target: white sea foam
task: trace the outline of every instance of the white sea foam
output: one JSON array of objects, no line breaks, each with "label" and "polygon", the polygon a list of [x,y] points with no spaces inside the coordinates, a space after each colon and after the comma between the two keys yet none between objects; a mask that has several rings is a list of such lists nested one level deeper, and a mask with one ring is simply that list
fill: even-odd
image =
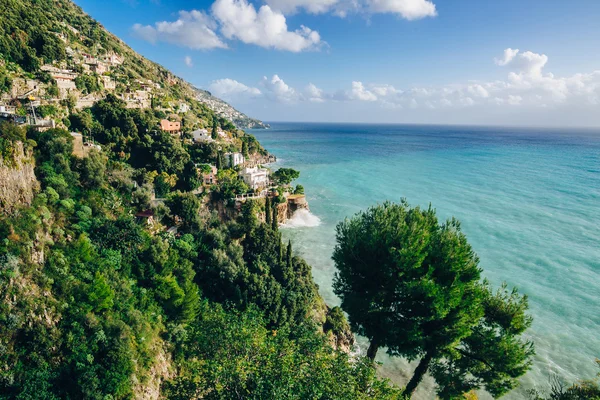
[{"label": "white sea foam", "polygon": [[300,209],[293,214],[292,218],[287,221],[282,227],[290,228],[315,227],[321,225],[321,219],[309,211],[304,209]]}]

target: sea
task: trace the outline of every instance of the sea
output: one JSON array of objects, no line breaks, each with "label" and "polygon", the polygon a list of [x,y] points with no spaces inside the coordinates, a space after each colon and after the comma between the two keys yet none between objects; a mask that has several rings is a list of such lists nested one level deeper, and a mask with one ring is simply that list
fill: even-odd
[{"label": "sea", "polygon": [[[331,287],[335,269],[331,256],[335,243],[335,225],[374,204],[406,198],[411,205],[434,206],[440,219],[457,217],[469,241],[479,256],[483,274],[495,287],[505,282],[528,296],[533,323],[526,336],[535,342],[536,352],[533,367],[521,380],[521,387],[507,395],[506,399],[523,399],[530,388],[546,390],[555,377],[566,383],[595,377],[598,372],[594,359],[600,358],[600,130],[453,126],[314,123],[271,123],[271,130],[250,130],[266,149],[278,157],[278,162],[270,168],[289,167],[302,171],[297,183],[304,186],[311,211],[297,213],[282,229],[284,236],[292,240],[295,251],[312,265],[312,272],[321,294],[330,305],[340,304]],[[380,374],[398,385],[406,384],[414,366],[401,359],[389,357],[379,350]],[[427,379],[417,393],[419,399],[433,398],[432,379]],[[365,351],[365,341],[361,338],[358,345]]]}]

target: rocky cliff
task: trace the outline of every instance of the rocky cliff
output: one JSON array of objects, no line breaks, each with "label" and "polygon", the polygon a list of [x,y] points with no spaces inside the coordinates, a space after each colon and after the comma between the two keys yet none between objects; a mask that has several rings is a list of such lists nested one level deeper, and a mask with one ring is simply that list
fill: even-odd
[{"label": "rocky cliff", "polygon": [[25,205],[29,205],[33,199],[35,193],[39,188],[39,184],[34,173],[34,163],[31,150],[25,150],[22,142],[18,141],[13,143],[13,147],[10,154],[0,158],[0,213],[5,214],[11,214],[19,207]]}]

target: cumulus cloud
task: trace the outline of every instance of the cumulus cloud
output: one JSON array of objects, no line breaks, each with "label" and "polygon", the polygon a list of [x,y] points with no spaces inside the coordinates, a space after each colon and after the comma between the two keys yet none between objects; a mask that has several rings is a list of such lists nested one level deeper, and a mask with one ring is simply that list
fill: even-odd
[{"label": "cumulus cloud", "polygon": [[310,13],[317,14],[331,12],[335,15],[343,17],[352,12],[356,12],[365,14],[386,13],[390,13],[395,14],[407,20],[415,20],[427,17],[433,17],[437,15],[436,6],[431,0],[264,0],[270,7],[287,15],[296,13],[300,8]]},{"label": "cumulus cloud", "polygon": [[293,88],[288,85],[276,74],[270,79],[265,76],[262,80],[261,84],[265,90],[265,94],[269,99],[285,103],[292,103],[302,99],[299,93]]},{"label": "cumulus cloud", "polygon": [[372,92],[365,88],[362,82],[358,81],[352,81],[352,90],[348,93],[347,98],[351,100],[370,101],[375,101],[379,98]]},{"label": "cumulus cloud", "polygon": [[338,4],[340,0],[266,0],[265,3],[269,5],[273,9],[281,12],[287,15],[295,13],[300,9],[304,9],[310,13],[317,14],[328,12]]},{"label": "cumulus cloud", "polygon": [[503,58],[495,58],[494,60],[496,64],[500,66],[504,66],[511,62],[518,53],[520,49],[516,49],[508,48],[504,50]]},{"label": "cumulus cloud", "polygon": [[189,67],[193,67],[193,62],[191,57],[189,56],[185,56],[184,61],[185,65]]},{"label": "cumulus cloud", "polygon": [[193,49],[202,49],[227,48],[227,46],[219,37],[215,31],[217,27],[216,21],[204,12],[194,10],[192,11],[179,11],[179,17],[176,21],[170,22],[164,21],[158,22],[153,26],[147,25],[135,24],[132,29],[135,36],[154,44],[158,42],[165,42]]},{"label": "cumulus cloud", "polygon": [[273,10],[267,4],[256,10],[254,5],[245,0],[216,0],[212,6],[210,15],[202,11],[180,11],[178,20],[170,22],[166,21],[157,22],[154,26],[148,25],[135,24],[132,29],[135,36],[154,44],[158,42],[165,42],[193,49],[205,49],[224,48],[228,47],[223,39],[236,40],[262,47],[294,52],[316,50],[326,44],[321,39],[319,33],[303,25],[292,31],[288,29],[286,18],[281,12]]},{"label": "cumulus cloud", "polygon": [[288,30],[285,16],[281,13],[273,10],[267,5],[261,6],[258,11],[246,0],[216,0],[212,7],[212,13],[221,25],[221,32],[227,39],[237,39],[248,44],[254,44],[262,47],[295,52],[318,49],[323,43],[318,32],[302,25],[299,29],[292,31]]},{"label": "cumulus cloud", "polygon": [[[288,104],[295,104],[303,102],[328,103],[345,102],[362,102],[380,106],[386,109],[428,110],[433,109],[455,110],[477,108],[477,113],[492,109],[510,110],[519,109],[532,111],[553,108],[558,110],[591,109],[600,103],[600,70],[589,73],[580,73],[566,77],[559,77],[545,71],[549,58],[543,54],[507,49],[501,60],[495,62],[507,69],[507,78],[503,80],[487,81],[472,81],[436,86],[418,86],[401,90],[390,84],[370,83],[359,80],[352,81],[350,86],[333,92],[327,92],[310,82],[302,91],[297,91],[276,74],[269,78],[263,77],[256,95],[271,101]],[[232,80],[221,80],[230,86],[234,86],[232,82],[241,85],[239,91],[244,92],[248,86]],[[235,90],[230,88],[227,94]]]},{"label": "cumulus cloud", "polygon": [[236,80],[226,78],[213,81],[209,86],[209,91],[216,96],[227,100],[231,100],[242,97],[256,97],[262,94],[258,88],[248,86]]},{"label": "cumulus cloud", "polygon": [[313,83],[309,83],[306,88],[305,91],[307,95],[308,96],[306,96],[309,101],[314,102],[321,103],[325,101],[324,96],[323,90],[319,88],[315,85]]},{"label": "cumulus cloud", "polygon": [[367,3],[368,10],[374,13],[394,13],[408,20],[414,20],[429,17],[433,17],[437,15],[436,7],[435,4],[428,0],[368,0]]}]

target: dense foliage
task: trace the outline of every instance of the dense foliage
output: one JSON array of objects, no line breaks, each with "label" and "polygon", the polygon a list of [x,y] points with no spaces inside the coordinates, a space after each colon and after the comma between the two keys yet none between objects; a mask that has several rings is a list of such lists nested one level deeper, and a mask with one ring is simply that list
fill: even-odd
[{"label": "dense foliage", "polygon": [[403,200],[400,204],[386,203],[369,209],[339,224],[337,228],[337,243],[333,257],[338,270],[334,280],[334,291],[341,297],[343,309],[348,312],[351,326],[357,332],[370,340],[368,355],[373,360],[379,347],[386,347],[389,355],[421,360],[405,390],[407,396],[411,395],[428,370],[438,383],[437,392],[441,399],[454,399],[474,389],[484,388],[494,396],[501,396],[517,385],[517,379],[530,368],[534,344],[519,337],[531,325],[531,317],[526,315],[527,299],[503,287],[494,293],[486,282],[481,283],[477,257],[460,229],[460,224],[454,218],[440,225],[433,209],[410,208]]},{"label": "dense foliage", "polygon": [[[260,204],[247,202],[238,219],[227,222],[207,210],[201,198],[189,192],[169,191],[166,199],[153,207],[153,219],[134,216],[149,207],[149,185],[162,174],[177,175],[186,168],[188,160],[211,162],[189,148],[167,135],[145,130],[154,126],[154,116],[147,111],[128,110],[112,97],[70,118],[75,126],[94,135],[103,145],[103,151],[91,150],[84,159],[73,156],[73,139],[68,132],[58,129],[25,132],[8,124],[0,127],[1,143],[27,142],[34,147],[35,171],[42,187],[32,204],[0,219],[0,392],[4,398],[34,399],[121,399],[139,396],[142,392],[154,391],[170,398],[329,398],[362,399],[398,398],[400,392],[376,378],[372,365],[359,358],[353,360],[332,348],[314,317],[322,306],[307,263],[292,253],[290,244],[283,244],[276,225],[259,222]],[[344,324],[339,312],[330,315],[329,332]],[[178,223],[178,235],[166,233],[164,228]]]}]

